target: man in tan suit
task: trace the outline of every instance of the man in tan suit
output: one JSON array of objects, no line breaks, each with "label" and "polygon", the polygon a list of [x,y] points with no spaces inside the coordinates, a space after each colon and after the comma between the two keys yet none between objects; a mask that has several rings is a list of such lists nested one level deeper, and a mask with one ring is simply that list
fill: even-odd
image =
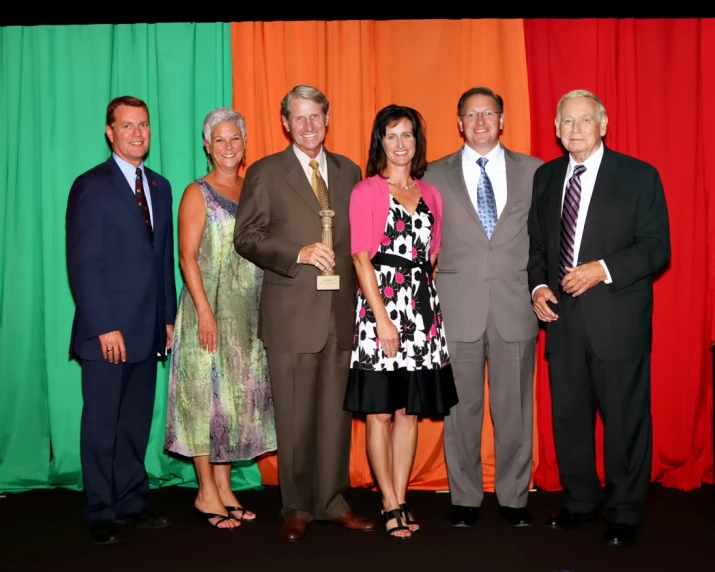
[{"label": "man in tan suit", "polygon": [[[233,243],[239,254],[264,269],[258,333],[266,348],[274,399],[278,447],[279,479],[282,497],[283,536],[290,541],[305,537],[307,525],[315,519],[328,520],[352,530],[374,530],[374,524],[352,513],[343,495],[349,486],[349,466],[351,431],[351,414],[343,410],[353,336],[356,288],[352,269],[348,208],[352,187],[362,179],[359,167],[346,157],[325,151],[323,143],[329,119],[329,101],[320,91],[311,86],[299,85],[286,94],[281,104],[284,127],[293,141],[286,150],[258,160],[247,171],[238,206]],[[322,243],[321,209],[326,207],[333,211],[333,249]],[[339,290],[317,290],[316,279],[320,272],[332,270],[339,276]]]},{"label": "man in tan suit", "polygon": [[445,419],[444,443],[453,510],[449,520],[453,526],[474,526],[479,516],[483,495],[481,440],[484,403],[485,364],[488,365],[491,411],[495,432],[496,461],[495,488],[502,515],[511,526],[529,526],[533,519],[526,505],[532,465],[532,404],[535,345],[538,327],[531,304],[526,272],[529,244],[527,220],[531,202],[533,174],[543,162],[537,158],[509,151],[498,141],[505,122],[502,97],[486,87],[479,86],[466,91],[458,102],[458,126],[466,141],[462,149],[428,165],[424,179],[441,190],[444,206],[442,242],[436,281],[459,400]]}]

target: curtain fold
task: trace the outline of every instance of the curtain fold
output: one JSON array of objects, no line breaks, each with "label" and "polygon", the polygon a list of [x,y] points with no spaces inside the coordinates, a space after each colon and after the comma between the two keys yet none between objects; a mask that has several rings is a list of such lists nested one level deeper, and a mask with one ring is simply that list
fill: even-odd
[{"label": "curtain fold", "polygon": [[[80,488],[79,431],[82,401],[79,365],[68,359],[68,342],[74,307],[66,272],[64,221],[67,196],[74,177],[109,157],[104,131],[106,105],[114,97],[130,93],[147,101],[152,125],[152,144],[146,163],[172,181],[175,214],[185,185],[206,172],[206,160],[202,145],[201,126],[206,113],[216,106],[231,106],[231,61],[229,24],[163,24],[16,27],[0,28],[0,180],[3,184],[0,221],[0,380],[0,491],[18,491],[45,486]],[[151,486],[174,484],[196,485],[192,464],[163,453],[168,367],[159,367],[153,425],[146,460]],[[253,462],[233,473],[235,488],[260,486],[260,472]],[[177,265],[177,286],[183,285]]]},{"label": "curtain fold", "polygon": [[[713,251],[713,200],[715,196],[715,177],[708,168],[715,151],[708,136],[715,127],[715,120],[706,87],[712,88],[715,63],[715,21],[694,19],[602,19],[562,20],[526,20],[525,29],[532,123],[532,153],[547,161],[562,154],[553,126],[558,98],[572,89],[586,89],[600,96],[610,117],[605,145],[653,164],[661,173],[669,209],[672,250],[670,265],[657,276],[654,286],[652,373],[653,454],[652,479],[664,485],[687,490],[712,481],[712,417],[708,341],[712,339]],[[540,372],[537,400],[541,415],[539,425],[540,465],[535,476],[537,486],[548,489],[560,488],[551,425],[549,384],[542,337],[539,344]],[[602,448],[602,426],[600,420],[596,446],[600,473],[603,480]]]}]

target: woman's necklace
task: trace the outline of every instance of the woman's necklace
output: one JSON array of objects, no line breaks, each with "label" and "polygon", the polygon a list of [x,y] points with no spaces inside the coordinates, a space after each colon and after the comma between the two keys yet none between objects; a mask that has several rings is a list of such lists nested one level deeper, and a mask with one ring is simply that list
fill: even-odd
[{"label": "woman's necklace", "polygon": [[414,179],[413,182],[409,185],[403,185],[395,182],[390,179],[387,179],[387,183],[395,186],[401,189],[406,191],[416,187],[416,182]]}]

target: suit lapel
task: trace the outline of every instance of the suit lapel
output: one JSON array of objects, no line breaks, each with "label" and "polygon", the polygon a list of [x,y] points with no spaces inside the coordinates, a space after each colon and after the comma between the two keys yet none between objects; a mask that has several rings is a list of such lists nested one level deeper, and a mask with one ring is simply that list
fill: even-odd
[{"label": "suit lapel", "polygon": [[596,177],[594,188],[586,215],[582,239],[579,251],[579,260],[588,261],[594,257],[590,255],[591,246],[596,239],[595,234],[604,221],[608,219],[608,208],[611,201],[609,196],[616,178],[616,169],[613,161],[613,157],[609,150],[604,145],[604,153]]},{"label": "suit lapel", "polygon": [[[109,169],[113,192],[117,195],[118,199],[128,210],[130,218],[134,221],[137,228],[136,232],[146,232],[143,216],[138,206],[134,193],[134,189],[130,187],[124,175],[111,155],[106,164]],[[157,212],[156,204],[152,211]],[[154,193],[152,198],[159,193]],[[152,182],[149,182],[150,187]]]},{"label": "suit lapel", "polygon": [[464,178],[462,166],[462,152],[459,151],[451,156],[448,160],[445,169],[447,178],[456,196],[470,215],[474,221],[481,230],[486,240],[486,235],[470,197]]},{"label": "suit lapel", "polygon": [[157,236],[165,229],[163,197],[159,190],[158,182],[154,172],[145,167],[145,173],[147,178],[148,184],[147,192],[150,196],[151,204],[150,208],[152,212],[153,222],[154,242],[154,248],[163,248],[162,239],[157,240]]},{"label": "suit lapel", "polygon": [[554,260],[558,260],[560,245],[561,223],[561,211],[563,190],[568,166],[568,154],[560,159],[554,164],[548,184],[549,189],[549,200],[547,208],[547,227],[550,231],[547,235],[547,247],[555,256]]},{"label": "suit lapel", "polygon": [[513,156],[511,152],[502,145],[504,154],[506,173],[506,183],[507,199],[504,207],[499,217],[493,232],[493,236],[498,232],[500,227],[503,226],[503,220],[507,217],[515,202],[517,197],[517,189],[521,188],[523,174],[519,166],[519,160]]},{"label": "suit lapel", "polygon": [[[287,171],[286,180],[293,189],[310,207],[319,217],[320,206],[303,169],[298,159],[292,149],[292,142],[283,153],[283,165]],[[338,170],[328,168],[329,176],[329,192],[331,185],[331,170]]]}]

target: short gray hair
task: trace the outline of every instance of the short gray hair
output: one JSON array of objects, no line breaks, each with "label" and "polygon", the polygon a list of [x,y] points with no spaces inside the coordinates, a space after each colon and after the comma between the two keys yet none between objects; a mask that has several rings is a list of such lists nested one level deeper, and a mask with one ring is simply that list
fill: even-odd
[{"label": "short gray hair", "polygon": [[210,142],[212,130],[220,123],[229,122],[234,123],[241,131],[244,141],[246,138],[246,126],[244,117],[239,113],[231,109],[223,107],[219,107],[209,112],[206,117],[203,123],[203,135],[205,140]]},{"label": "short gray hair", "polygon": [[556,121],[560,123],[561,119],[561,110],[564,103],[568,100],[580,97],[585,97],[594,101],[597,105],[597,111],[596,118],[599,123],[607,113],[601,101],[596,95],[586,90],[578,89],[569,92],[562,96],[557,105]]},{"label": "short gray hair", "polygon": [[309,100],[321,105],[324,114],[327,115],[329,110],[329,102],[326,96],[316,88],[309,85],[304,84],[296,86],[286,94],[281,102],[281,114],[287,119],[289,119],[290,112],[289,108],[291,101],[295,98],[299,98]]}]

